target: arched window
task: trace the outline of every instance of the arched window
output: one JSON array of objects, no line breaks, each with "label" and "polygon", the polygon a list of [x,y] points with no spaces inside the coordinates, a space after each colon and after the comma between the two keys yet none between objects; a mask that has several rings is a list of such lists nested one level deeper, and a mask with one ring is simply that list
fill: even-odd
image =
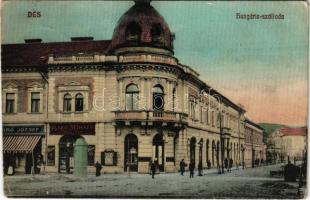
[{"label": "arched window", "polygon": [[127,86],[126,91],[126,110],[137,110],[138,108],[138,99],[139,91],[137,85],[133,84],[131,84]]},{"label": "arched window", "polygon": [[157,23],[158,24],[153,24],[151,31],[152,39],[153,43],[154,42],[162,43],[164,41],[163,38],[164,32],[162,28],[161,24]]},{"label": "arched window", "polygon": [[64,97],[63,111],[66,112],[71,112],[71,110],[72,98],[70,94],[65,94]]},{"label": "arched window", "polygon": [[163,111],[164,109],[164,91],[162,86],[160,85],[156,85],[153,89],[153,109],[156,111]]},{"label": "arched window", "polygon": [[141,32],[141,28],[138,23],[134,22],[132,22],[127,26],[126,31],[126,40],[131,41],[138,41],[140,40],[140,36],[142,31]]},{"label": "arched window", "polygon": [[75,96],[75,111],[80,111],[78,112],[83,111],[83,95],[79,93]]}]

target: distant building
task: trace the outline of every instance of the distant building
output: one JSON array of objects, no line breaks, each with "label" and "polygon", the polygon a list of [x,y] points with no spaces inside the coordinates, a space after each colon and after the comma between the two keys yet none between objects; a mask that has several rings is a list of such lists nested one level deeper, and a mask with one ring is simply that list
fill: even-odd
[{"label": "distant building", "polygon": [[278,129],[272,133],[270,135],[267,140],[267,150],[269,159],[273,161],[283,161],[289,159],[293,161],[294,159],[299,160],[301,160],[306,149],[307,142],[307,127],[294,128],[284,127],[286,128],[282,128]]},{"label": "distant building", "polygon": [[245,142],[244,157],[245,167],[254,167],[255,165],[255,160],[259,160],[258,164],[261,164],[262,159],[264,162],[266,159],[266,146],[263,141],[263,137],[264,129],[257,124],[253,122],[246,118],[245,123]]}]

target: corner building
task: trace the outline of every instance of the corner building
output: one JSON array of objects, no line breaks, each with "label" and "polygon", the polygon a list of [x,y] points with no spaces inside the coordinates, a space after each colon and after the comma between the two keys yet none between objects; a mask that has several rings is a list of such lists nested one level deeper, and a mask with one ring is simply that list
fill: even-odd
[{"label": "corner building", "polygon": [[[197,166],[200,161],[205,169],[209,159],[212,168],[222,164],[222,158],[232,158],[235,165],[244,162],[242,152],[244,145],[245,110],[199,79],[199,74],[188,66],[182,64],[174,57],[173,46],[174,35],[161,15],[146,1],[136,1],[134,5],[121,17],[116,26],[112,39],[100,41],[87,37],[71,38],[71,42],[42,43],[40,39],[25,40],[26,44],[9,44],[3,45],[2,89],[3,93],[3,124],[15,128],[19,125],[33,124],[41,127],[43,135],[39,136],[39,150],[46,162],[45,172],[72,173],[74,169],[74,160],[73,145],[77,138],[83,138],[88,145],[88,172],[95,172],[94,164],[97,160],[103,164],[103,171],[107,173],[122,173],[128,170],[143,173],[149,172],[149,160],[156,160],[161,172],[178,172],[181,159],[188,163],[193,159]],[[4,149],[5,154],[15,154]],[[39,101],[39,109],[35,108]]]}]

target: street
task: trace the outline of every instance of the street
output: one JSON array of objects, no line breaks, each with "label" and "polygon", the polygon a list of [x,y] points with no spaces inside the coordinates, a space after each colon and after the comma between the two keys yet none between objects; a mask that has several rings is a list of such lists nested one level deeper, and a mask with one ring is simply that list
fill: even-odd
[{"label": "street", "polygon": [[283,178],[274,178],[270,177],[270,170],[276,170],[280,169],[280,164],[276,165],[253,168],[234,170],[230,173],[226,173],[222,175],[215,174],[215,170],[204,170],[204,176],[197,176],[197,171],[193,179],[189,179],[189,172],[186,172],[184,176],[175,173],[165,174],[158,174],[153,180],[149,174],[138,174],[134,173],[126,174],[105,174],[99,177],[91,175],[84,179],[80,179],[76,178],[72,175],[52,174],[54,175],[24,175],[8,176],[4,177],[4,191],[7,196],[19,196],[28,197],[32,196],[41,197],[117,197],[168,198],[278,198],[303,198],[302,196],[298,196],[297,191],[298,183],[288,183],[283,181]]}]

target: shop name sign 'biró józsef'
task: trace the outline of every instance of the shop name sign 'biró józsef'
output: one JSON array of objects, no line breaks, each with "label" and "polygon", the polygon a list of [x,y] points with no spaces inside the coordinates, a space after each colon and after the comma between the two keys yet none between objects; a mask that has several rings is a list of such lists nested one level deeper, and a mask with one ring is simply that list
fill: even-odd
[{"label": "shop name sign 'bir\u00f3 j\u00f3zsef'", "polygon": [[54,123],[50,124],[50,134],[53,135],[95,135],[95,123]]},{"label": "shop name sign 'bir\u00f3 j\u00f3zsef'", "polygon": [[34,135],[39,135],[44,134],[44,126],[42,125],[36,125],[38,126],[33,125],[31,126],[3,126],[3,131],[4,135]]}]

